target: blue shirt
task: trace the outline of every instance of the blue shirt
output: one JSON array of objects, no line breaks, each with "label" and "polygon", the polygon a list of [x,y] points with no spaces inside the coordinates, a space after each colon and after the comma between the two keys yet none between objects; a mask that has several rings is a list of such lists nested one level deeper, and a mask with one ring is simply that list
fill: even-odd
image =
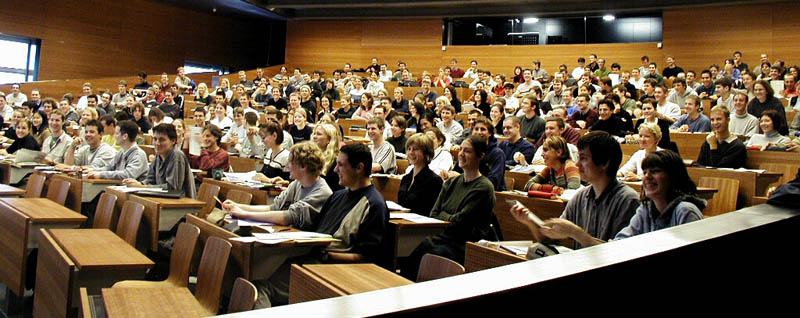
[{"label": "blue shirt", "polygon": [[621,239],[670,227],[703,219],[703,215],[701,211],[706,205],[706,201],[692,196],[680,196],[669,203],[663,214],[659,212],[652,201],[644,201],[637,209],[635,214],[630,220],[630,224],[619,232],[614,239]]},{"label": "blue shirt", "polygon": [[532,159],[535,153],[535,146],[523,138],[520,138],[517,142],[512,144],[509,140],[498,143],[498,146],[503,152],[505,156],[505,166],[512,166],[516,165],[516,163],[513,158],[513,157],[516,152],[520,152],[524,155],[527,162],[531,162]]},{"label": "blue shirt", "polygon": [[670,126],[671,129],[677,129],[684,125],[689,125],[689,132],[711,132],[711,123],[708,117],[701,113],[696,120],[691,120],[689,114],[682,115],[679,119]]}]

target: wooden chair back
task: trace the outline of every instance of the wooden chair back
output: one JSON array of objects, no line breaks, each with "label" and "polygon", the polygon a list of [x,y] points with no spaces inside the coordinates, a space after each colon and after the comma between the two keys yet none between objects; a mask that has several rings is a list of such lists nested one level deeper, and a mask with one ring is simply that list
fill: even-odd
[{"label": "wooden chair back", "polygon": [[233,313],[252,310],[253,309],[258,296],[257,289],[252,283],[241,277],[236,279],[231,294],[230,300],[227,313]]},{"label": "wooden chair back", "polygon": [[52,180],[49,185],[47,193],[46,198],[51,200],[55,202],[60,205],[65,205],[68,192],[70,186],[70,182],[65,180]]},{"label": "wooden chair back", "polygon": [[97,204],[93,222],[93,228],[98,229],[103,228],[108,229],[113,231],[115,223],[115,207],[117,196],[113,194],[105,192],[101,194]]},{"label": "wooden chair back", "polygon": [[515,180],[513,177],[506,175],[504,177],[507,189],[515,189]]},{"label": "wooden chair back", "polygon": [[366,120],[360,119],[343,119],[345,118],[337,120],[344,133],[344,136],[353,136],[362,137],[366,136]]},{"label": "wooden chair back", "polygon": [[61,248],[59,244],[55,241],[47,230],[41,228],[39,236],[38,262],[36,272],[36,296],[34,297],[33,312],[33,317],[69,317],[73,307],[71,302],[76,276],[75,264],[71,259]]},{"label": "wooden chair back", "polygon": [[[0,255],[0,280],[8,286],[7,290],[11,291],[18,296],[23,296],[25,289],[25,272],[28,253],[27,249],[29,232],[29,217],[21,213],[12,207],[5,205],[0,205],[0,242],[0,248],[3,252]],[[5,297],[13,297],[10,294]]]},{"label": "wooden chair back", "polygon": [[252,202],[253,194],[239,190],[229,190],[226,195],[226,199],[241,204],[249,204]]},{"label": "wooden chair back", "polygon": [[619,167],[621,167],[630,160],[631,156],[632,155],[623,154],[622,161],[620,163]]},{"label": "wooden chair back", "polygon": [[220,188],[219,186],[206,183],[202,183],[198,190],[198,194],[197,199],[206,203],[198,214],[201,218],[205,218],[212,211],[216,204],[216,200],[214,198],[219,194]]},{"label": "wooden chair back", "polygon": [[427,254],[423,256],[416,281],[421,282],[458,275],[465,273],[465,268],[456,262],[447,258],[432,254]]},{"label": "wooden chair back", "polygon": [[210,237],[206,242],[198,271],[197,280],[197,287],[195,297],[204,309],[211,314],[217,314],[218,310],[223,281],[232,246],[230,242],[217,237]]},{"label": "wooden chair back", "polygon": [[136,247],[136,240],[142,217],[144,209],[143,205],[139,203],[131,201],[126,201],[123,207],[116,230],[116,234],[132,246]]},{"label": "wooden chair back", "polygon": [[32,174],[29,178],[26,186],[26,190],[23,198],[40,198],[43,188],[45,180],[46,179],[44,175],[36,174]]},{"label": "wooden chair back", "polygon": [[196,226],[184,222],[179,225],[175,241],[175,244],[170,257],[170,262],[169,275],[167,279],[172,285],[180,287],[188,287],[189,274],[191,267],[191,263],[198,241],[200,233],[200,229]]},{"label": "wooden chair back", "polygon": [[410,164],[408,160],[406,159],[397,159],[396,162],[397,167],[396,172],[396,174],[404,174]]},{"label": "wooden chair back", "polygon": [[80,300],[79,313],[78,317],[85,318],[90,318],[94,317],[93,315],[92,308],[89,303],[90,301],[87,290],[84,286],[79,289],[79,295]]},{"label": "wooden chair back", "polygon": [[719,190],[714,196],[714,198],[708,201],[708,205],[703,211],[704,216],[709,217],[729,212],[736,210],[739,187],[739,180],[725,178],[701,177],[698,183],[698,186],[703,187],[715,188]]},{"label": "wooden chair back", "polygon": [[792,180],[795,175],[796,175],[798,170],[798,166],[796,165],[784,163],[761,163],[758,168],[771,172],[777,172],[783,174],[779,181],[775,183],[769,186],[775,186],[786,183]]}]

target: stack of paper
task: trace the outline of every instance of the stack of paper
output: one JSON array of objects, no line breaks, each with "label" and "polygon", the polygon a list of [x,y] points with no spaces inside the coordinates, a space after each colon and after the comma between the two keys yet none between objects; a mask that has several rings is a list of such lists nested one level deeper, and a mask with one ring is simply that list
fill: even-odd
[{"label": "stack of paper", "polygon": [[256,171],[249,171],[251,172],[240,173],[228,172],[224,172],[224,175],[227,181],[235,183],[246,182],[253,182],[253,178],[255,177],[256,173]]},{"label": "stack of paper", "polygon": [[390,213],[390,219],[402,219],[410,222],[417,223],[444,223],[444,221],[437,219],[424,216],[414,213],[409,213],[400,212],[396,213]]},{"label": "stack of paper", "polygon": [[395,202],[390,200],[386,200],[387,207],[389,210],[390,211],[409,212],[411,210],[409,209],[404,207]]}]

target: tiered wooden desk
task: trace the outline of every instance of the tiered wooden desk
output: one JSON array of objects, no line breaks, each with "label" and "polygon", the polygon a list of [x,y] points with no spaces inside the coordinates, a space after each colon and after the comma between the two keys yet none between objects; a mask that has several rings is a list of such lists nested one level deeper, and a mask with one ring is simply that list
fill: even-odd
[{"label": "tiered wooden desk", "polygon": [[768,187],[771,183],[776,182],[783,174],[772,172],[759,173],[751,171],[741,171],[688,167],[689,177],[697,184],[702,177],[710,177],[735,179],[739,181],[739,191],[737,203],[737,208],[742,208],[754,205],[752,197],[756,196],[764,196]]},{"label": "tiered wooden desk", "polygon": [[253,196],[251,204],[256,205],[262,205],[271,204],[274,198],[280,194],[280,190],[276,189],[265,190],[257,189],[222,180],[217,180],[210,178],[204,178],[203,182],[221,187],[218,196],[220,200],[224,202],[227,199],[227,195],[230,190],[237,190],[252,194]]},{"label": "tiered wooden desk", "polygon": [[295,303],[361,293],[376,290],[413,284],[413,282],[373,264],[318,264],[314,265],[292,265],[291,273],[289,303]]},{"label": "tiered wooden desk", "polygon": [[102,299],[104,306],[104,310],[107,317],[184,317],[188,318],[197,317],[203,317],[208,314],[187,288],[171,287],[164,288],[106,288],[102,289]]},{"label": "tiered wooden desk", "polygon": [[70,183],[65,206],[77,212],[82,212],[82,203],[86,203],[90,202],[109,186],[117,185],[121,184],[121,180],[98,179],[80,178],[62,173],[46,173],[43,171],[35,171],[34,174],[40,174],[46,176],[45,188],[54,180],[63,180]]},{"label": "tiered wooden desk", "polygon": [[534,198],[512,192],[496,192],[496,201],[494,210],[499,222],[503,235],[503,240],[530,240],[533,236],[529,229],[524,225],[516,220],[511,214],[510,209],[512,205],[507,202],[517,200],[543,220],[560,217],[567,203],[559,199],[552,199]]},{"label": "tiered wooden desk", "polygon": [[26,191],[22,189],[11,186],[4,184],[0,184],[0,198],[16,198],[20,197],[24,195]]},{"label": "tiered wooden desk", "polygon": [[425,238],[438,234],[443,232],[446,227],[451,223],[447,222],[442,222],[420,223],[412,222],[402,219],[390,219],[390,225],[388,235],[394,240],[393,264],[396,269],[398,257],[408,257]]},{"label": "tiered wooden desk", "polygon": [[[499,244],[496,242],[491,242],[489,246],[482,246],[476,243],[471,242],[467,242],[465,253],[465,268],[466,272],[471,272],[522,262],[527,260],[525,257],[512,254],[499,248]],[[530,245],[533,241],[518,241],[512,243],[519,244]]]},{"label": "tiered wooden desk", "polygon": [[45,198],[26,199],[18,198],[2,198],[0,202],[0,252],[0,278],[16,296],[22,296],[25,289],[26,263],[30,252],[39,247],[39,229],[53,229],[76,228],[88,218]]},{"label": "tiered wooden desk", "polygon": [[127,199],[141,204],[145,207],[143,215],[143,219],[144,228],[147,229],[146,235],[149,239],[146,246],[153,251],[157,251],[158,247],[158,233],[170,230],[184,215],[197,212],[205,206],[206,202],[184,197],[176,199],[172,198],[166,198],[138,196],[135,193],[127,197]]},{"label": "tiered wooden desk", "polygon": [[8,162],[0,162],[0,173],[2,176],[2,183],[5,184],[12,185],[19,184],[26,176],[30,174],[34,171],[34,167],[38,166],[40,164],[30,163],[20,164]]},{"label": "tiered wooden desk", "polygon": [[36,290],[34,301],[34,317],[64,317],[80,304],[78,293],[81,287],[86,288],[90,294],[99,294],[101,289],[110,287],[118,281],[134,279],[143,279],[146,270],[152,267],[154,263],[108,229],[41,229],[40,244],[41,244],[37,269]]},{"label": "tiered wooden desk", "polygon": [[372,182],[375,187],[383,196],[384,200],[398,202],[398,197],[399,187],[402,177],[393,175],[379,175],[377,176],[372,176]]}]

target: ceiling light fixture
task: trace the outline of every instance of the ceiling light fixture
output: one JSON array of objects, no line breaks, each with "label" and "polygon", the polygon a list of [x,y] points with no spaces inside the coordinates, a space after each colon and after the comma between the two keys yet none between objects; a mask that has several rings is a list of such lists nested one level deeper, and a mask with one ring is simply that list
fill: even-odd
[{"label": "ceiling light fixture", "polygon": [[538,22],[540,20],[537,18],[533,17],[531,18],[525,18],[523,21],[523,23],[528,24],[534,24]]},{"label": "ceiling light fixture", "polygon": [[603,20],[609,22],[607,21],[611,21],[615,20],[615,16],[613,15],[608,14],[603,16]]}]

